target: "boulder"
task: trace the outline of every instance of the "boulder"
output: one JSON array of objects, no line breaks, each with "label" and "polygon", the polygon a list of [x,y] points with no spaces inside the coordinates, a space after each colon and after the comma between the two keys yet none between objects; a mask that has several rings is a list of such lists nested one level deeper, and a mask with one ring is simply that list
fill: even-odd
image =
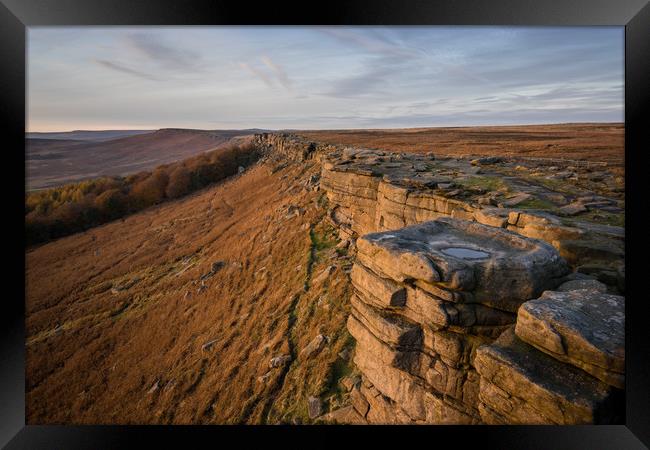
[{"label": "boulder", "polygon": [[308,407],[308,414],[310,419],[314,419],[320,415],[322,411],[322,403],[320,399],[321,398],[310,396],[307,401]]},{"label": "boulder", "polygon": [[330,275],[336,270],[336,266],[334,265],[330,265],[321,272],[312,280],[312,284],[314,285],[318,285],[322,283],[329,278]]},{"label": "boulder", "polygon": [[544,290],[556,288],[561,278],[569,272],[568,266],[551,245],[501,229],[473,222],[449,218],[441,218],[433,221],[407,227],[397,230],[365,235],[357,240],[358,260],[375,273],[380,273],[398,282],[414,280],[451,290],[471,292],[474,302],[500,309],[514,312],[522,302],[540,295]]},{"label": "boulder", "polygon": [[606,294],[593,288],[560,292],[547,291],[539,298],[525,303],[519,308],[515,332],[519,338],[555,358],[580,368],[606,383],[624,389],[625,359],[625,304],[624,297]]},{"label": "boulder", "polygon": [[597,280],[593,279],[578,279],[574,280],[570,280],[565,282],[558,287],[557,291],[561,292],[565,292],[575,290],[587,289],[594,290],[599,292],[606,293],[607,291],[607,286]]},{"label": "boulder", "polygon": [[270,368],[275,368],[280,367],[284,365],[292,359],[290,355],[282,355],[273,358],[270,360],[269,365]]},{"label": "boulder", "polygon": [[574,202],[559,208],[559,212],[564,215],[570,216],[578,214],[587,211],[587,209],[584,205],[584,204],[578,202]]},{"label": "boulder", "polygon": [[469,162],[473,165],[483,165],[494,164],[499,163],[503,161],[503,159],[499,157],[492,156],[490,157],[485,157],[474,159]]},{"label": "boulder", "polygon": [[[495,418],[500,416],[505,424],[597,424],[621,421],[621,391],[613,388],[572,365],[566,364],[522,341],[510,329],[502,334],[493,344],[478,348],[474,364],[481,378],[480,383],[479,399],[485,411],[485,406],[499,414],[490,419],[482,414],[482,418],[489,423],[494,423]],[[499,390],[492,389],[495,385]]]},{"label": "boulder", "polygon": [[531,198],[532,196],[531,194],[525,193],[519,193],[515,195],[502,202],[504,207],[513,207],[518,205]]},{"label": "boulder", "polygon": [[327,342],[327,337],[319,333],[301,352],[301,356],[305,358],[309,358],[315,355],[320,352]]}]

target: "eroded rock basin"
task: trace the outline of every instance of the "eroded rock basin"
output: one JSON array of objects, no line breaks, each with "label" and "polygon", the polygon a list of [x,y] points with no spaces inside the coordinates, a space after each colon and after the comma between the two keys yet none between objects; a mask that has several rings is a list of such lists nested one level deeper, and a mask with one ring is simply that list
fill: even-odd
[{"label": "eroded rock basin", "polygon": [[489,257],[489,253],[483,251],[460,247],[450,247],[445,249],[441,249],[442,252],[448,255],[464,259],[481,259]]}]

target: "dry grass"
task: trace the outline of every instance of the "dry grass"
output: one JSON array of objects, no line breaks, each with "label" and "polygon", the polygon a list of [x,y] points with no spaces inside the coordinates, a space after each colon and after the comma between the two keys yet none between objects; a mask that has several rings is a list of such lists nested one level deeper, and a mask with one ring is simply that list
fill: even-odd
[{"label": "dry grass", "polygon": [[[27,253],[27,313],[26,410],[28,423],[258,423],[288,419],[287,407],[277,406],[276,398],[290,406],[306,401],[302,396],[323,388],[318,384],[332,372],[337,352],[344,346],[345,336],[336,335],[345,329],[348,278],[339,267],[323,285],[304,287],[313,243],[309,227],[319,232],[324,209],[314,206],[320,194],[297,187],[298,182],[318,169],[292,165],[271,175],[268,167],[259,164],[246,173],[220,185],[106,225],[44,245]],[[265,384],[256,379],[268,372],[271,357],[300,351],[319,331],[333,338],[325,349],[307,362],[295,361],[286,370],[275,368]],[[316,274],[335,259],[326,247],[317,251],[312,270]],[[200,277],[210,271],[214,261],[225,261],[227,265],[205,281],[206,288],[200,293]],[[305,208],[303,215],[287,219],[285,210],[290,203]],[[320,296],[329,297],[329,310],[314,306]]]},{"label": "dry grass", "polygon": [[612,124],[600,123],[598,124],[564,124],[554,125],[434,128],[395,129],[391,130],[343,130],[301,131],[300,134],[319,141],[345,145],[352,145],[404,152],[424,153],[431,152],[442,155],[494,155],[600,161],[622,166],[624,162],[624,125],[616,123]]}]

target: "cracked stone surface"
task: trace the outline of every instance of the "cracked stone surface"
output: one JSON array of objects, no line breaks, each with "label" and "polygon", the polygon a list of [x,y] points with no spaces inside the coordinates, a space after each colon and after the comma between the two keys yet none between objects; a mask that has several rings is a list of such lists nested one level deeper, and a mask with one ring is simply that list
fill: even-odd
[{"label": "cracked stone surface", "polygon": [[368,234],[358,239],[358,260],[371,270],[399,282],[413,280],[454,291],[472,292],[472,296],[459,296],[451,298],[452,301],[469,301],[508,311],[515,311],[522,302],[535,297],[545,290],[555,288],[568,270],[565,262],[553,247],[543,242],[523,237],[505,230],[459,219],[442,218],[435,221],[427,222],[393,231]]},{"label": "cracked stone surface", "polygon": [[517,337],[560,360],[581,368],[595,377],[613,386],[624,388],[625,370],[625,302],[623,296],[611,295],[591,289],[582,289],[563,292],[547,291],[539,298],[525,303],[519,308],[516,329]]}]

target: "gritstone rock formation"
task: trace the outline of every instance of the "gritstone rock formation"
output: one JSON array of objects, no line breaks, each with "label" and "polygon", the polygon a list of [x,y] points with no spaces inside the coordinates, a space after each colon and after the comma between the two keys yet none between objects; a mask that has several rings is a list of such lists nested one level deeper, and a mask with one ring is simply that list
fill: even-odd
[{"label": "gritstone rock formation", "polygon": [[[329,219],[357,255],[350,274],[353,290],[347,328],[356,341],[354,362],[361,374],[361,382],[350,390],[352,405],[326,414],[326,419],[347,423],[522,424],[569,424],[614,423],[621,422],[624,379],[624,297],[606,293],[609,288],[624,292],[623,228],[565,220],[549,212],[519,207],[535,198],[531,193],[457,189],[456,184],[503,162],[501,158],[474,161],[349,148],[313,143],[292,135],[267,135],[258,137],[261,145],[276,149],[290,158],[314,158],[322,162],[321,186],[330,202]],[[565,196],[545,191],[545,196],[567,202]]]}]

